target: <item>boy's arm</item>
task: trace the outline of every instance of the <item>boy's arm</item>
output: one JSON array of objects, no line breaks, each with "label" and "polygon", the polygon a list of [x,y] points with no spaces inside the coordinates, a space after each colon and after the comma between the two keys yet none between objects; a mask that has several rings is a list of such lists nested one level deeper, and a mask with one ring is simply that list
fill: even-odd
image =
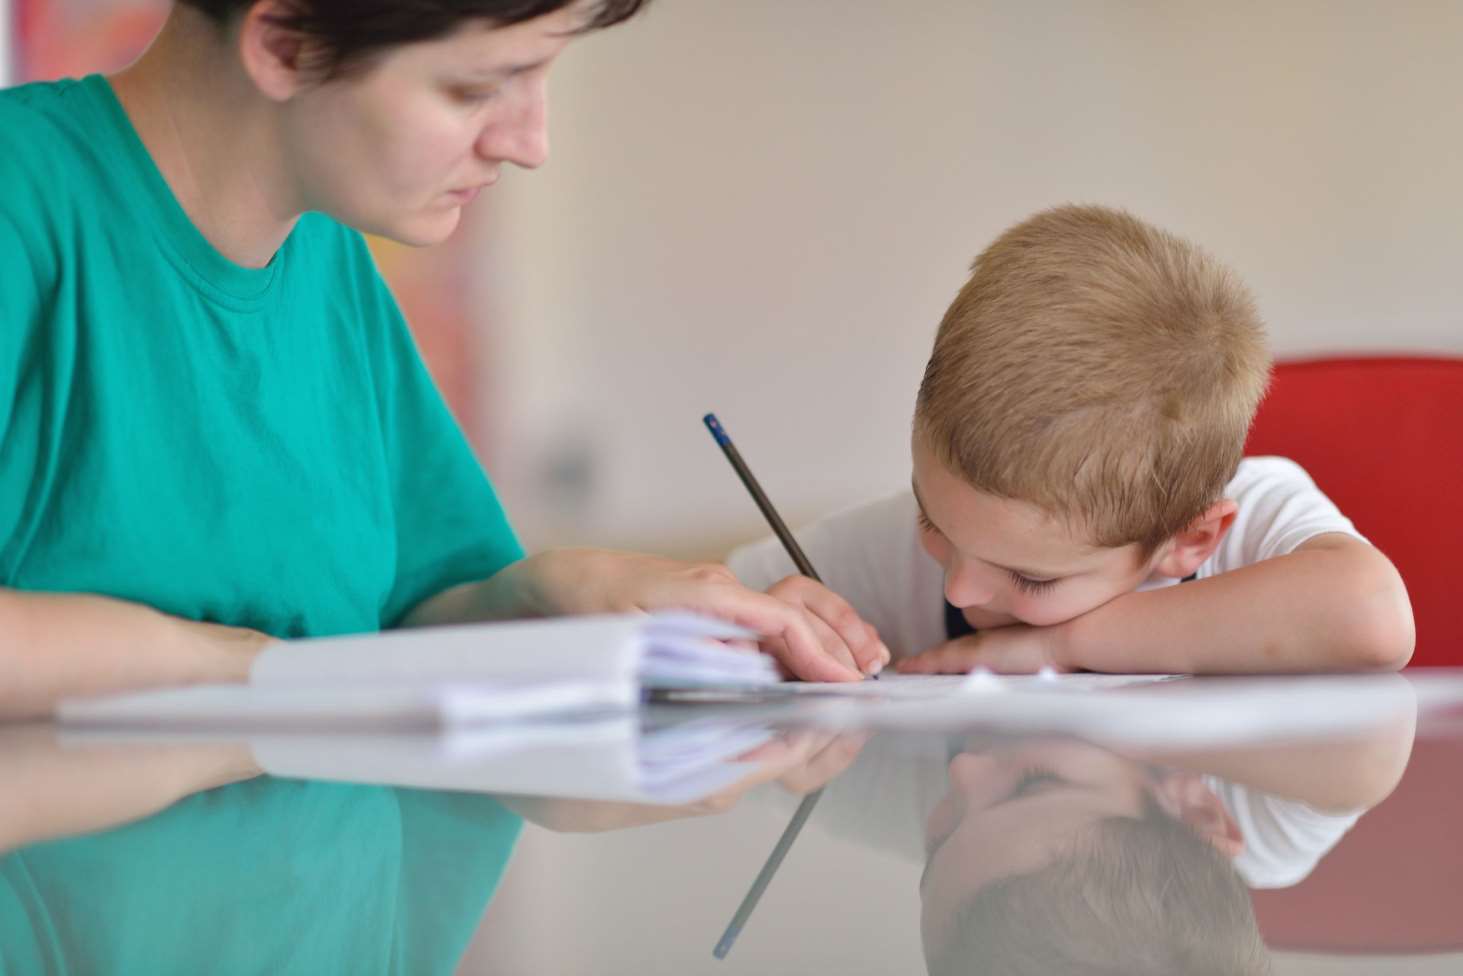
[{"label": "boy's arm", "polygon": [[1416,641],[1411,609],[1401,577],[1381,552],[1354,537],[1333,533],[1313,537],[1289,553],[1210,577],[1160,589],[1127,593],[1071,621],[1047,627],[1015,626],[992,629],[958,639],[899,662],[899,671],[917,673],[959,673],[983,666],[1002,673],[1033,673],[1044,667],[1114,673],[1262,673],[1396,670],[1407,664]]},{"label": "boy's arm", "polygon": [[1313,537],[1290,553],[1211,577],[1161,589],[1127,593],[1086,614],[1049,630],[1054,664],[1065,669],[1125,673],[1233,673],[1397,670],[1410,660],[1415,641],[1413,616],[1403,581],[1388,559],[1373,547],[1350,536],[1334,533]]},{"label": "boy's arm", "polygon": [[1416,733],[1418,702],[1410,682],[1398,675],[1379,675],[1369,680],[1377,711],[1371,714],[1354,716],[1356,722],[1341,735],[1324,739],[1234,744],[1214,747],[1144,746],[1117,750],[1132,758],[1169,767],[1207,774],[1278,797],[1300,801],[1319,811],[1340,812],[1372,808],[1391,794],[1407,769]]}]

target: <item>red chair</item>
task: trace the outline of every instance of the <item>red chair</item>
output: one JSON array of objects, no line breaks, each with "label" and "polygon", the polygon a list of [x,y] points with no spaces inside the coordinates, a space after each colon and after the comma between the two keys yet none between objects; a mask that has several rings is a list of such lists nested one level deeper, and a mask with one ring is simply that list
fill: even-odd
[{"label": "red chair", "polygon": [[1418,639],[1411,666],[1463,665],[1463,601],[1457,594],[1458,555],[1463,549],[1463,358],[1374,357],[1319,359],[1278,363],[1270,392],[1262,404],[1246,446],[1248,454],[1276,454],[1296,459],[1368,539],[1390,557],[1404,578],[1414,608]]},{"label": "red chair", "polygon": [[[1270,394],[1261,406],[1246,453],[1283,455],[1297,460],[1363,533],[1392,559],[1407,583],[1417,624],[1418,642],[1411,666],[1463,666],[1463,601],[1455,593],[1456,559],[1463,542],[1463,358],[1377,357],[1299,361],[1278,364]],[[1419,740],[1400,784],[1389,798],[1367,814],[1305,881],[1295,888],[1255,893],[1253,901],[1261,931],[1272,948],[1339,954],[1415,954],[1463,951],[1463,857],[1457,835],[1463,816],[1463,743],[1457,736]]]}]

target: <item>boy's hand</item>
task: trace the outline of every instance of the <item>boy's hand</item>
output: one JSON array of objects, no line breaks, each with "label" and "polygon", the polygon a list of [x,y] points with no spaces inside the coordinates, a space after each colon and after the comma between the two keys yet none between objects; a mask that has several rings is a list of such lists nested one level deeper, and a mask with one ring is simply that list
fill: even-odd
[{"label": "boy's hand", "polygon": [[900,673],[967,673],[980,666],[997,673],[1016,674],[1035,673],[1046,667],[1062,673],[1073,669],[1063,663],[1061,626],[1037,627],[1025,625],[1012,625],[958,638],[900,661],[895,666]]},{"label": "boy's hand", "polygon": [[[864,675],[876,675],[890,662],[891,654],[872,625],[865,622],[848,602],[821,583],[799,574],[785,578],[767,589],[767,594],[804,612],[825,654]],[[789,661],[785,638],[773,637],[762,641],[763,649],[781,661]]]}]

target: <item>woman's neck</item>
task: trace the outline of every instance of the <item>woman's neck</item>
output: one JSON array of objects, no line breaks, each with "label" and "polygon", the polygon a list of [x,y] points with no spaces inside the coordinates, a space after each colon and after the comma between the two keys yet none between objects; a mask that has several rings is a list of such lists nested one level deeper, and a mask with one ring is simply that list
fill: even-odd
[{"label": "woman's neck", "polygon": [[213,23],[198,12],[182,7],[176,9],[148,51],[134,64],[110,78],[113,89],[141,139],[186,214],[202,234],[224,256],[243,267],[260,268],[268,264],[288,236],[303,208],[296,202],[281,149],[274,104],[263,98],[248,78],[234,53]]}]

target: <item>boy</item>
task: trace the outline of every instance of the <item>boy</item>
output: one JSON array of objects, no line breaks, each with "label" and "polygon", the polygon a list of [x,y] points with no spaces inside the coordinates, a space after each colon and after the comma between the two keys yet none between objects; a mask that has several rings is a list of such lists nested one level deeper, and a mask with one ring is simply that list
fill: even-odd
[{"label": "boy", "polygon": [[[1389,560],[1367,543],[1297,465],[1281,458],[1240,459],[1249,426],[1266,386],[1271,359],[1250,295],[1228,271],[1192,245],[1120,211],[1066,205],[1045,211],[1010,229],[981,254],[941,324],[918,396],[912,429],[912,490],[820,521],[798,535],[825,582],[883,635],[901,672],[964,672],[980,666],[1003,672],[1064,671],[1199,673],[1398,669],[1411,655],[1415,633],[1405,587]],[[820,598],[814,583],[797,576],[774,539],[735,551],[727,563],[743,581],[790,600]]]}]

